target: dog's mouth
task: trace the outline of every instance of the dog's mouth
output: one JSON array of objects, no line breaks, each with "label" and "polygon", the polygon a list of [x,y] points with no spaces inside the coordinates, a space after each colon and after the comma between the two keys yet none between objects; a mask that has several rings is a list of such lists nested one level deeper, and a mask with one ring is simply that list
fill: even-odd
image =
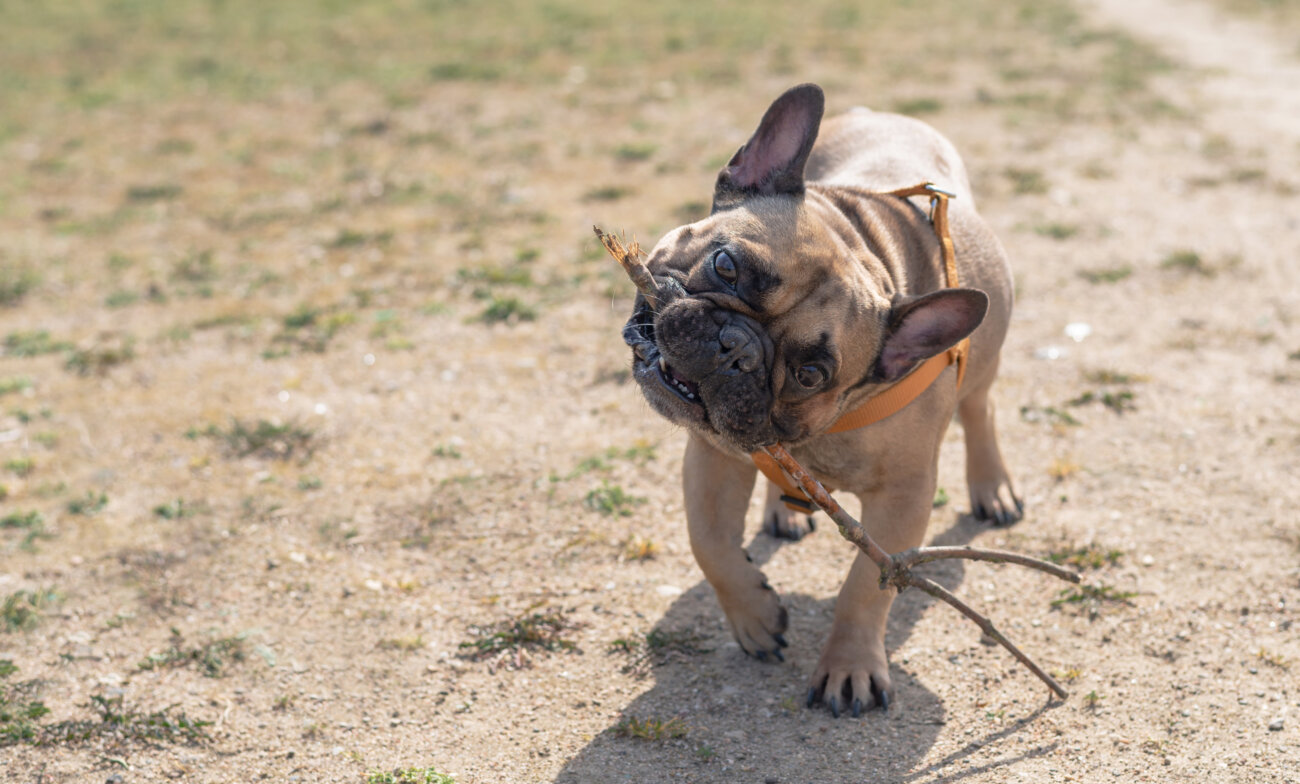
[{"label": "dog's mouth", "polygon": [[628,321],[623,331],[624,340],[632,349],[634,354],[633,371],[636,378],[648,391],[651,387],[644,382],[657,380],[657,386],[671,392],[674,398],[688,405],[698,421],[708,421],[704,414],[704,405],[699,385],[674,368],[661,353],[655,338],[654,314],[647,305],[642,304]]},{"label": "dog's mouth", "polygon": [[699,385],[683,377],[660,355],[657,364],[656,368],[660,382],[688,402],[702,405],[699,395]]}]

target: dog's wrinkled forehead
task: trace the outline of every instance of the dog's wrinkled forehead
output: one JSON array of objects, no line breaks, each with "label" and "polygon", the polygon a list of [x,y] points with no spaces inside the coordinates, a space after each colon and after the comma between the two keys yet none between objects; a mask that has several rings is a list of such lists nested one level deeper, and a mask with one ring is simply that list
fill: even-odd
[{"label": "dog's wrinkled forehead", "polygon": [[[659,241],[649,256],[648,265],[655,275],[672,275],[692,294],[713,292],[725,296],[735,295],[742,310],[747,306],[757,312],[773,317],[784,313],[832,274],[838,263],[833,254],[821,255],[814,249],[827,247],[808,235],[820,232],[819,224],[805,219],[802,201],[783,197],[753,199],[748,205],[719,212],[705,219],[673,229]],[[736,269],[737,280],[734,286],[725,285],[716,275],[710,274],[711,265],[719,252],[725,252]]]}]

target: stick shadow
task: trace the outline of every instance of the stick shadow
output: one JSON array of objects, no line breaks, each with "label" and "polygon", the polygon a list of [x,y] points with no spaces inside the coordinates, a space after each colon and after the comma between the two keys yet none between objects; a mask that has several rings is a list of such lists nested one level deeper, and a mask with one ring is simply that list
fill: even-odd
[{"label": "stick shadow", "polygon": [[[782,665],[763,664],[745,656],[731,639],[711,588],[703,579],[679,597],[653,628],[660,633],[695,633],[709,653],[673,658],[648,672],[653,685],[626,705],[622,717],[642,720],[679,718],[689,730],[683,738],[651,740],[617,736],[617,723],[595,737],[555,777],[556,784],[585,784],[589,782],[726,782],[741,781],[810,782],[916,781],[927,776],[942,776],[948,765],[1013,732],[1036,715],[975,742],[922,770],[914,770],[933,745],[944,722],[944,708],[939,699],[896,663],[890,663],[896,698],[889,714],[873,711],[856,720],[845,716],[834,720],[825,709],[805,709],[803,702],[808,679],[829,629],[835,598],[795,593],[781,597],[790,615],[788,660]],[[905,644],[917,622],[936,600],[920,591],[907,591],[895,601],[888,624],[887,647],[892,656]],[[966,545],[988,527],[964,514],[930,543],[936,545]],[[949,590],[957,590],[966,575],[963,560],[951,560],[923,565],[919,570]],[[746,548],[756,563],[763,565],[785,546],[799,547],[758,534]],[[611,658],[610,667],[619,667],[619,659]]]}]

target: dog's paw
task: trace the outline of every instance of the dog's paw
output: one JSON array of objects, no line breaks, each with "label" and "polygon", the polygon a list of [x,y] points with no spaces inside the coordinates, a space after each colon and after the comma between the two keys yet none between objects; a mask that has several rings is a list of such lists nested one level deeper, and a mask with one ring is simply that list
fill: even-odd
[{"label": "dog's paw", "polygon": [[783,649],[788,645],[783,635],[788,625],[788,615],[774,590],[760,575],[761,582],[743,596],[719,598],[735,639],[745,653],[762,661],[784,661]]},{"label": "dog's paw", "polygon": [[970,487],[970,498],[972,514],[979,520],[986,520],[1001,526],[1009,525],[1022,519],[1024,510],[1023,501],[1015,494],[1009,480],[1005,479],[982,482],[971,482]]},{"label": "dog's paw", "polygon": [[838,718],[841,713],[848,713],[856,719],[864,711],[877,707],[887,711],[891,701],[892,686],[884,645],[877,642],[863,646],[852,646],[830,642],[823,652],[809,684],[806,701],[809,708],[820,703],[826,705],[834,717]]}]

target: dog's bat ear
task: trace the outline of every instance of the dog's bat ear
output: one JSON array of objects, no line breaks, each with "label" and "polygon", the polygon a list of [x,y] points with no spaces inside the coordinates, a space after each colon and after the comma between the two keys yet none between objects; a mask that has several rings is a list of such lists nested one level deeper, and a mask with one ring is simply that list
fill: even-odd
[{"label": "dog's bat ear", "polygon": [[752,137],[737,152],[719,174],[715,188],[713,211],[729,208],[750,195],[802,194],[804,190],[804,168],[817,136],[824,109],[824,92],[816,84],[804,84],[789,89],[769,107]]},{"label": "dog's bat ear", "polygon": [[887,383],[900,379],[923,361],[951,347],[972,333],[982,321],[988,309],[988,296],[980,290],[964,288],[951,288],[916,297],[907,297],[896,300],[891,309],[887,332],[874,374],[879,381]]}]

